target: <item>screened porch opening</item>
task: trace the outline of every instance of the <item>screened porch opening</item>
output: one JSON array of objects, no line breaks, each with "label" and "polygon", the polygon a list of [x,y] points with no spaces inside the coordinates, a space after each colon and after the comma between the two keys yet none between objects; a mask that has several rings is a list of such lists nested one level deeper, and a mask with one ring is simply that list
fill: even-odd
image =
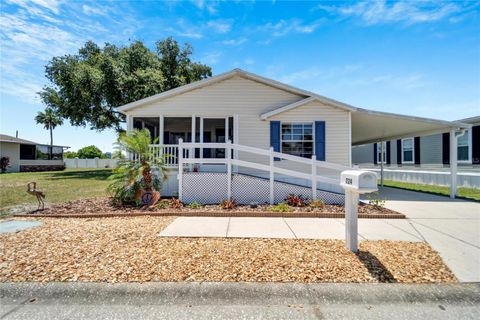
[{"label": "screened porch opening", "polygon": [[147,129],[149,130],[152,143],[160,143],[162,142],[158,141],[160,129],[160,122],[158,117],[134,117],[133,122],[133,128],[141,130],[142,129]]}]

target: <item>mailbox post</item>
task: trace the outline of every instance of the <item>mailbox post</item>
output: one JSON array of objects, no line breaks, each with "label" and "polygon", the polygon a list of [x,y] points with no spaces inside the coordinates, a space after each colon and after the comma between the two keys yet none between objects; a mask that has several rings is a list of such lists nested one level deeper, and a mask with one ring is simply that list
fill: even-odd
[{"label": "mailbox post", "polygon": [[377,177],[376,173],[367,171],[357,170],[349,170],[341,172],[341,185],[345,191],[345,197],[346,241],[346,247],[353,252],[358,252],[358,207],[359,195],[362,194],[374,192],[378,190],[377,185]]}]

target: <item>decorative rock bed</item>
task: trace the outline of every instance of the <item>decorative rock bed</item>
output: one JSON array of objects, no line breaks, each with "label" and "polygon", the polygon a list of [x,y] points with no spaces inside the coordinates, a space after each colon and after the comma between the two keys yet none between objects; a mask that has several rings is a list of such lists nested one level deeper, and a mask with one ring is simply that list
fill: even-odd
[{"label": "decorative rock bed", "polygon": [[42,218],[43,225],[33,229],[7,234],[0,234],[0,282],[42,281],[134,282],[157,281],[187,281],[328,282],[407,282],[412,283],[457,282],[454,276],[436,252],[426,243],[418,243],[394,241],[360,241],[360,251],[356,254],[347,250],[343,240],[263,239],[191,238],[161,238],[158,233],[174,219],[169,217],[124,217],[107,219],[58,219]]},{"label": "decorative rock bed", "polygon": [[[16,214],[17,217],[30,217],[33,215],[39,217],[69,217],[82,218],[124,216],[209,216],[232,217],[308,217],[331,218],[344,218],[344,207],[337,205],[326,205],[322,208],[298,207],[292,207],[292,212],[274,212],[270,211],[272,206],[268,205],[259,205],[254,208],[247,206],[240,205],[234,209],[222,209],[217,205],[206,205],[199,208],[190,208],[186,207],[176,208],[165,208],[161,209],[156,207],[146,208],[141,208],[133,206],[119,206],[114,204],[110,198],[103,197],[101,198],[91,198],[72,201],[54,205],[44,210],[30,214]],[[379,218],[402,219],[406,216],[389,209],[366,204],[359,204],[359,218]]]}]

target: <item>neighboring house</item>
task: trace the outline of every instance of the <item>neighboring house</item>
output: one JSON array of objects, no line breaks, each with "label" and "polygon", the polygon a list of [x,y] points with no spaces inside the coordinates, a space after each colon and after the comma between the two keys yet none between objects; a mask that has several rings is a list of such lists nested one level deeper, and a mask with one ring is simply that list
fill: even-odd
[{"label": "neighboring house", "polygon": [[[316,186],[317,179],[307,177],[314,176],[318,178],[318,189],[341,193],[339,185],[339,171],[352,166],[351,157],[352,145],[370,143],[385,138],[403,137],[420,132],[445,132],[469,127],[466,124],[385,113],[358,108],[297,88],[238,69],[177,88],[119,107],[119,111],[125,114],[127,119],[127,130],[146,128],[161,145],[154,146],[158,154],[169,153],[177,156],[168,160],[169,166],[173,168],[173,176],[178,163],[178,141],[199,143],[188,147],[182,155],[188,158],[199,158],[200,165],[186,168],[190,173],[213,172],[225,174],[227,166],[223,160],[214,161],[201,159],[225,159],[226,149],[222,144],[229,140],[239,147],[233,147],[234,173],[287,182],[305,186]],[[171,179],[163,192],[184,194],[216,187],[213,174],[209,181],[182,183],[186,175],[179,174],[179,179]],[[243,185],[251,184],[250,188],[244,187],[237,196],[253,190],[259,191],[269,187],[254,186],[253,180]],[[227,187],[236,190],[234,181]],[[197,184],[189,192],[186,188],[193,184]],[[275,174],[268,172],[269,168],[274,168]],[[272,147],[275,157],[268,152]],[[247,147],[258,148],[249,152]],[[208,146],[212,143],[217,143],[214,148]],[[312,157],[318,161],[312,165]]]},{"label": "neighboring house", "polygon": [[[436,168],[449,167],[450,161],[450,133],[446,132],[432,135],[426,135],[386,141],[383,142],[383,153],[384,165],[387,167]],[[473,125],[471,129],[465,130],[465,133],[457,138],[457,162],[460,168],[474,168],[480,166],[480,116],[458,120],[460,122]],[[371,167],[380,166],[382,157],[382,150],[380,142],[356,146],[352,147],[352,163],[361,167]]]},{"label": "neighboring house", "polygon": [[0,134],[0,157],[9,157],[10,161],[10,166],[6,172],[48,171],[53,170],[61,170],[64,168],[63,163],[63,150],[68,147],[54,145],[51,149],[50,145],[40,144],[30,141],[6,135]]}]

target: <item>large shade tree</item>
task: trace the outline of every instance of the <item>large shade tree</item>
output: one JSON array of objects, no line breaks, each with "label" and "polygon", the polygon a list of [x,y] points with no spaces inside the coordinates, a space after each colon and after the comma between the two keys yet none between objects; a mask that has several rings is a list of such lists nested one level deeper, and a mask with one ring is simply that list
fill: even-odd
[{"label": "large shade tree", "polygon": [[46,67],[46,76],[52,84],[43,88],[40,94],[42,101],[50,108],[63,118],[68,119],[72,125],[79,126],[90,125],[91,129],[100,130],[108,128],[120,129],[121,123],[125,121],[125,117],[114,108],[179,86],[211,76],[211,68],[206,65],[191,61],[193,50],[189,44],[181,46],[171,37],[156,43],[156,50],[152,51],[140,41],[134,42],[127,46],[120,47],[108,43],[102,48],[93,42],[89,41],[74,55],[67,55],[53,58]]}]

